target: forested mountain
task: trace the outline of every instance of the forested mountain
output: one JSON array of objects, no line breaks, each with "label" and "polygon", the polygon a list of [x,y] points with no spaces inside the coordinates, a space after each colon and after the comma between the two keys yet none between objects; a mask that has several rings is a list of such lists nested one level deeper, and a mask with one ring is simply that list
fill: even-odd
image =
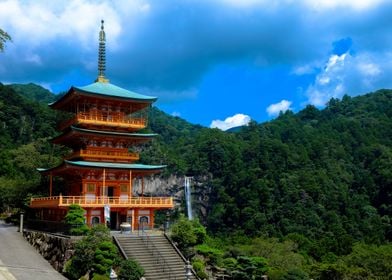
[{"label": "forested mountain", "polygon": [[31,100],[33,100],[42,103],[48,103],[52,102],[56,99],[56,95],[55,95],[48,90],[38,85],[31,83],[27,84],[13,84],[9,85],[14,91],[23,96]]},{"label": "forested mountain", "polygon": [[[155,107],[151,109],[149,130],[159,134],[156,140],[144,148],[141,161],[157,164],[164,163],[169,165],[164,174],[191,175],[199,182],[195,194],[203,192],[203,203],[207,205],[207,213],[199,214],[200,219],[211,235],[223,238],[237,237],[231,240],[232,245],[247,238],[277,238],[277,240],[294,242],[296,249],[290,249],[316,262],[327,262],[334,265],[339,256],[351,256],[352,250],[365,250],[355,242],[379,245],[391,242],[392,235],[392,90],[380,90],[373,93],[353,98],[346,96],[341,100],[331,99],[323,111],[309,105],[297,114],[287,111],[274,120],[260,124],[253,122],[233,133],[193,125],[180,118],[169,116]],[[60,117],[47,108],[46,104],[32,101],[36,99],[46,102],[50,99],[40,97],[41,95],[18,94],[13,86],[0,85],[0,210],[10,207],[21,206],[24,202],[14,202],[29,194],[41,191],[35,167],[53,164],[60,159],[63,151],[48,144],[48,138],[56,134],[55,125]],[[363,279],[389,279],[385,278],[373,278],[366,274]],[[349,260],[354,263],[351,257],[344,258],[344,265]],[[386,258],[391,258],[390,247]],[[12,186],[18,186],[16,195]],[[330,278],[322,279],[352,279],[348,278]]]},{"label": "forested mountain", "polygon": [[[354,241],[364,239],[374,243],[380,243],[392,239],[392,230],[390,220],[392,213],[392,92],[388,90],[381,90],[377,92],[353,98],[346,96],[341,100],[331,99],[326,108],[322,111],[310,105],[296,114],[289,111],[269,122],[260,124],[254,122],[236,133],[223,132],[216,129],[200,129],[193,133],[178,135],[179,128],[163,138],[164,142],[173,134],[176,139],[170,139],[170,145],[165,145],[166,150],[154,149],[162,153],[154,158],[165,157],[171,171],[201,176],[209,176],[208,186],[210,190],[210,210],[207,216],[208,230],[217,233],[225,233],[237,230],[251,235],[284,236],[291,233],[298,233],[312,239],[327,243],[333,239],[330,249],[337,253],[342,253],[348,250],[339,244],[350,244]],[[164,131],[171,127],[170,121],[165,120],[166,126],[154,128],[157,133],[164,135]]]}]

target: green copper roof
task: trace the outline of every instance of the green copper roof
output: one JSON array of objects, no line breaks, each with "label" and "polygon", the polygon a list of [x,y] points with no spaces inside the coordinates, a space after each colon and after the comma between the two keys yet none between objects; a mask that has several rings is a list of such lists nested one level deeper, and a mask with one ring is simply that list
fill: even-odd
[{"label": "green copper roof", "polygon": [[41,172],[45,172],[50,171],[57,169],[65,164],[67,164],[79,167],[103,168],[114,169],[139,170],[141,171],[143,170],[152,171],[156,170],[160,170],[166,167],[166,165],[154,165],[136,164],[120,163],[106,162],[102,162],[80,161],[74,161],[64,160],[63,163],[58,166],[51,168],[37,168],[37,171]]},{"label": "green copper roof", "polygon": [[154,165],[134,164],[121,163],[101,162],[81,161],[72,161],[64,160],[65,163],[76,166],[85,167],[92,167],[105,168],[124,169],[145,170],[151,170],[162,169],[166,167],[165,165]]},{"label": "green copper roof", "polygon": [[157,136],[157,134],[149,133],[150,134],[144,133],[146,134],[140,133],[129,133],[121,132],[109,131],[95,130],[85,129],[73,126],[71,126],[71,128],[72,130],[81,132],[97,134],[112,135],[122,136],[135,137],[147,137],[145,138],[153,137]]},{"label": "green copper roof", "polygon": [[88,93],[114,97],[144,101],[148,101],[153,102],[158,98],[156,97],[155,97],[139,94],[122,88],[109,83],[97,82],[94,83],[86,86],[80,87],[72,87],[76,90]]}]

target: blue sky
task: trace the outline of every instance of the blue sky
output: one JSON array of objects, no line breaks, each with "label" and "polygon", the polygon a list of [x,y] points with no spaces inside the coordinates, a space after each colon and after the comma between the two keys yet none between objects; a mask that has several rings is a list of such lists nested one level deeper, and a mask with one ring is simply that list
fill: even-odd
[{"label": "blue sky", "polygon": [[56,93],[67,90],[71,85],[80,86],[91,83],[97,77],[97,54],[100,20],[104,18],[107,43],[107,76],[113,84],[138,92],[159,97],[157,106],[169,114],[179,116],[193,123],[224,129],[246,123],[251,119],[261,122],[274,118],[282,111],[288,110],[299,111],[308,103],[322,108],[331,97],[339,98],[346,94],[353,96],[385,88],[392,88],[392,2],[380,0],[169,0],[142,0],[96,1],[80,0],[58,1],[34,1],[0,0],[0,27],[10,34],[13,40],[0,55],[0,83],[37,83]]}]

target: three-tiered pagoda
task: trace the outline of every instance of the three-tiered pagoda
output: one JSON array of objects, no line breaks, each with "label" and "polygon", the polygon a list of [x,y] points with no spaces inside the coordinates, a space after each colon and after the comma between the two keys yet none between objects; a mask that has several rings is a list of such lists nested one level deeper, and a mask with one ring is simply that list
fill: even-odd
[{"label": "three-tiered pagoda", "polygon": [[[72,153],[64,159],[60,165],[52,168],[38,170],[43,174],[49,176],[49,197],[32,198],[30,207],[35,208],[38,216],[43,220],[59,221],[63,220],[68,208],[71,204],[79,204],[85,211],[85,219],[87,224],[92,225],[106,222],[113,229],[118,229],[120,224],[124,222],[129,222],[134,230],[141,226],[150,228],[154,227],[154,211],[160,209],[168,209],[173,208],[173,199],[169,197],[153,197],[144,195],[144,177],[159,173],[166,166],[158,165],[147,165],[134,163],[139,159],[139,153],[130,150],[136,145],[151,140],[156,134],[137,133],[142,129],[147,127],[148,110],[157,98],[136,93],[111,84],[105,77],[105,34],[102,20],[101,30],[99,36],[98,78],[94,83],[81,87],[73,87],[63,96],[48,106],[54,109],[70,113],[72,117],[60,125],[61,135],[53,139],[53,143],[63,145],[72,149]],[[53,194],[53,176],[63,177],[64,185],[58,194]],[[134,178],[141,178],[142,184],[137,196],[133,186]]]}]

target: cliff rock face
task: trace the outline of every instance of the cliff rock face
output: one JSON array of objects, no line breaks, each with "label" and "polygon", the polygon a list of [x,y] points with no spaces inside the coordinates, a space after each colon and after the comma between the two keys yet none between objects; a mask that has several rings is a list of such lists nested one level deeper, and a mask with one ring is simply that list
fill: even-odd
[{"label": "cliff rock face", "polygon": [[[175,207],[182,213],[186,214],[184,189],[185,181],[185,176],[180,176],[172,175],[166,178],[157,176],[147,177],[144,180],[144,195],[147,196],[151,195],[156,196],[170,196],[174,197]],[[192,177],[191,182],[191,202],[194,216],[200,219],[201,222],[205,221],[209,207],[209,196],[211,192],[211,188],[209,182],[211,178],[207,177]],[[141,179],[136,179],[134,182],[134,191],[140,196],[142,188],[142,183]]]}]

